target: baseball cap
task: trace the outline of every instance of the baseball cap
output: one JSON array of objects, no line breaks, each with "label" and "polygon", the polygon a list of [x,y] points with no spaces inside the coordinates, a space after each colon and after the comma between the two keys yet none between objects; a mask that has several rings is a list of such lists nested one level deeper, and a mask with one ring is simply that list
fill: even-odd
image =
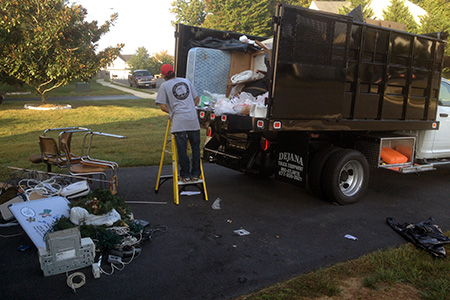
[{"label": "baseball cap", "polygon": [[164,76],[169,76],[173,74],[174,74],[174,72],[173,67],[169,64],[165,64],[161,66],[161,74]]}]

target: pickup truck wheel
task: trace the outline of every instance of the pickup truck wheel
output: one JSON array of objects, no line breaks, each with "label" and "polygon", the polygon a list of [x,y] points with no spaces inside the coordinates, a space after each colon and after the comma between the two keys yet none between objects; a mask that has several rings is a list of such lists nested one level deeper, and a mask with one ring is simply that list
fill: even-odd
[{"label": "pickup truck wheel", "polygon": [[368,186],[369,174],[369,165],[364,155],[357,151],[349,149],[342,149],[342,150],[335,152],[329,159],[325,165],[322,182],[326,196],[329,201],[336,202],[340,204],[349,204],[357,202],[365,192]]},{"label": "pickup truck wheel", "polygon": [[308,170],[308,182],[309,188],[314,196],[318,198],[325,199],[325,194],[323,190],[322,183],[322,176],[325,164],[328,160],[333,154],[342,149],[334,146],[328,146],[323,149],[319,150],[314,156],[309,165]]}]

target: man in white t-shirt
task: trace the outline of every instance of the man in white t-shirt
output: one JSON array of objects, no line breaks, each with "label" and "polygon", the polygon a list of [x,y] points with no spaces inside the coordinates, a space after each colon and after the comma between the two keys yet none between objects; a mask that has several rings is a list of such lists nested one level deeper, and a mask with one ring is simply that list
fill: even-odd
[{"label": "man in white t-shirt", "polygon": [[[200,127],[195,106],[197,105],[199,98],[190,81],[184,78],[175,77],[175,73],[171,64],[164,64],[161,68],[161,73],[166,81],[159,88],[155,103],[160,105],[162,111],[169,113],[169,117],[172,123],[171,131],[175,138],[177,149],[178,159],[180,167],[180,174],[181,180],[185,182],[198,180],[201,174],[200,167]],[[192,168],[190,168],[189,158],[187,154],[187,143],[188,139],[191,146],[192,152]]]}]

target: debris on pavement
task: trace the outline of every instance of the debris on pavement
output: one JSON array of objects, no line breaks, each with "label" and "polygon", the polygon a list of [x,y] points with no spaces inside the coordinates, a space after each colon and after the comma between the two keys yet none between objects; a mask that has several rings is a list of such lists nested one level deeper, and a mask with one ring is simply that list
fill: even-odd
[{"label": "debris on pavement", "polygon": [[348,234],[347,234],[343,236],[346,237],[344,238],[351,240],[357,241],[358,239],[358,238],[352,235]]},{"label": "debris on pavement", "polygon": [[402,224],[398,223],[393,217],[389,217],[385,220],[391,228],[398,233],[405,239],[420,248],[425,250],[433,255],[437,257],[446,257],[446,252],[444,246],[446,244],[450,244],[450,238],[444,235],[442,231],[439,226],[435,224],[435,220],[431,217],[427,219],[416,224],[413,224],[405,222]]},{"label": "debris on pavement", "polygon": [[235,233],[240,236],[249,235],[250,233],[250,232],[244,229],[237,229],[239,230],[234,230],[234,234]]},{"label": "debris on pavement", "polygon": [[195,195],[199,195],[202,193],[199,191],[183,191],[179,194],[182,196],[190,196]]},{"label": "debris on pavement", "polygon": [[220,210],[221,208],[220,204],[221,198],[217,198],[213,203],[212,205],[212,209],[216,210]]}]

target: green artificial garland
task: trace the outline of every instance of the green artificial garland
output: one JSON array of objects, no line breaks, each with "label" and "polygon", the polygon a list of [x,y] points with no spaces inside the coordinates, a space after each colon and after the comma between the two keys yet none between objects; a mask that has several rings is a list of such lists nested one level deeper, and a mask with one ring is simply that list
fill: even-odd
[{"label": "green artificial garland", "polygon": [[[85,209],[91,214],[98,215],[102,215],[107,213],[114,209],[121,215],[121,220],[116,222],[113,226],[126,226],[130,228],[130,234],[133,235],[138,234],[142,231],[143,227],[139,224],[131,220],[131,211],[122,198],[112,194],[110,190],[102,189],[96,189],[88,194],[87,196],[80,199],[75,202],[69,204],[69,208],[76,207],[81,207]],[[96,249],[102,252],[114,249],[123,241],[124,237],[111,230],[108,230],[108,227],[83,224],[79,226],[81,237],[90,237],[94,242],[96,246]],[[62,217],[53,224],[51,231],[57,231],[77,227],[66,217]]]},{"label": "green artificial garland", "polygon": [[110,190],[104,189],[96,189],[90,193],[85,197],[78,200],[79,201],[74,202],[69,205],[71,207],[81,207],[87,210],[90,214],[99,215],[103,215],[109,212],[114,208],[121,216],[122,220],[129,220],[131,211],[122,198],[116,195],[113,195]]}]

